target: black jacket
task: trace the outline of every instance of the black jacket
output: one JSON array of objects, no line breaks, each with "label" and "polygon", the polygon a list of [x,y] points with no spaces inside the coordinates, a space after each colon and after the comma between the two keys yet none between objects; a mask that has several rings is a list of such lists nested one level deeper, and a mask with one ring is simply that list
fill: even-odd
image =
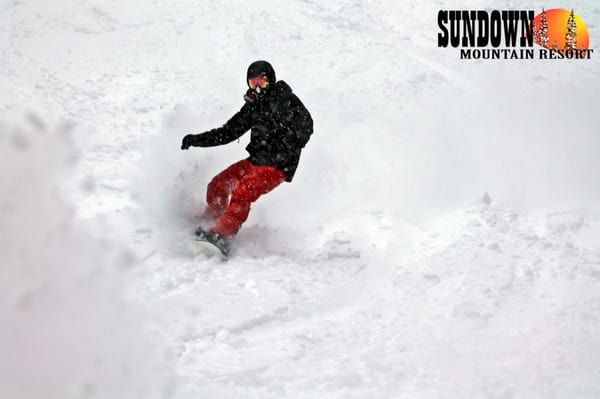
[{"label": "black jacket", "polygon": [[251,137],[250,142],[246,149],[250,155],[248,159],[252,164],[259,166],[273,166],[283,171],[287,176],[287,182],[291,181],[298,165],[302,148],[306,145],[313,131],[313,121],[309,112],[287,84],[283,81],[278,81],[253,102],[248,102],[223,126],[198,135],[194,135],[191,141],[191,146],[208,147],[226,144],[235,140],[251,128]]}]

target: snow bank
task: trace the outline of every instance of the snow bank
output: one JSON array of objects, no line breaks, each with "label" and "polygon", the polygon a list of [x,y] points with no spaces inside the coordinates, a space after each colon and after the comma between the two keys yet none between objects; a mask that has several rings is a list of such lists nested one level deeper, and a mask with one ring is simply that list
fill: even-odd
[{"label": "snow bank", "polygon": [[[0,183],[0,197],[2,212],[0,216],[0,322],[2,332],[0,342],[0,396],[5,398],[30,397],[63,398],[76,397],[111,398],[124,395],[128,397],[155,397],[154,380],[161,375],[149,344],[142,311],[123,299],[124,278],[135,263],[128,252],[112,244],[110,239],[102,240],[93,237],[87,230],[100,227],[83,223],[76,218],[74,208],[62,198],[62,190],[71,177],[77,158],[77,153],[70,136],[79,128],[65,121],[49,127],[39,114],[29,113],[17,123],[0,122],[0,156],[3,161]],[[101,236],[101,230],[95,230],[95,237]]]}]

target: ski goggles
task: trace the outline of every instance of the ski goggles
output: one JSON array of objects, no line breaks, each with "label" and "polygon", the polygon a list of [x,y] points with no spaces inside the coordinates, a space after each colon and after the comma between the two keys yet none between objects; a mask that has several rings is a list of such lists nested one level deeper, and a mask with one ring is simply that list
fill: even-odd
[{"label": "ski goggles", "polygon": [[258,87],[265,89],[268,85],[268,80],[265,74],[260,76],[248,79],[248,84],[251,89],[254,90]]}]

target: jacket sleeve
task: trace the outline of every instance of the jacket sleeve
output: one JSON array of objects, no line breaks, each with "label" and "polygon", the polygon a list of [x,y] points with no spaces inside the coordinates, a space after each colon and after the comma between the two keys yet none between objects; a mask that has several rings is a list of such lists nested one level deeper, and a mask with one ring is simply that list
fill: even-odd
[{"label": "jacket sleeve", "polygon": [[239,112],[238,112],[221,127],[213,129],[209,131],[194,136],[194,146],[201,147],[208,147],[217,146],[229,143],[240,137],[251,128],[252,123],[251,118],[251,104],[246,103]]}]

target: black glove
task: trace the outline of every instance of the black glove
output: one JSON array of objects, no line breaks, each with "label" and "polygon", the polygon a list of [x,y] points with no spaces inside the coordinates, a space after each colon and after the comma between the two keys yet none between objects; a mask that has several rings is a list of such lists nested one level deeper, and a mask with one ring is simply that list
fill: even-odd
[{"label": "black glove", "polygon": [[196,135],[190,134],[189,134],[185,136],[182,141],[181,148],[183,150],[187,150],[190,146],[194,146],[196,141]]}]

